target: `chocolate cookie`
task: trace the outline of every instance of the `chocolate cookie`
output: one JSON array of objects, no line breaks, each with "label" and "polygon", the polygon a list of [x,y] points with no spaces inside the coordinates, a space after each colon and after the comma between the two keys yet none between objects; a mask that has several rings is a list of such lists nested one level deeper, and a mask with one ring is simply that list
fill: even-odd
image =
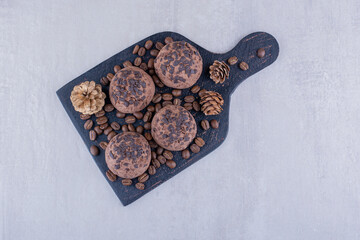
[{"label": "chocolate cookie", "polygon": [[166,86],[174,88],[181,89],[188,88],[195,84],[199,78],[202,72],[203,66],[203,62],[202,58],[196,48],[184,41],[180,41],[176,42],[173,42],[166,45],[161,49],[154,62],[155,70],[157,74],[160,79]]},{"label": "chocolate cookie", "polygon": [[196,123],[191,113],[184,108],[180,106],[174,105],[169,105],[162,108],[153,118],[151,125],[151,132],[152,136],[157,143],[158,144],[165,149],[173,151],[180,151],[186,149],[195,137],[197,132],[197,128]]},{"label": "chocolate cookie", "polygon": [[114,173],[120,177],[130,179],[137,177],[144,173],[148,169],[151,159],[151,150],[148,142],[141,134],[134,132],[124,132],[119,134],[112,138],[107,147],[105,153],[105,157],[108,168]]},{"label": "chocolate cookie", "polygon": [[155,87],[154,83],[152,79],[146,72],[141,69],[137,67],[131,66],[124,68],[117,72],[110,83],[109,94],[111,102],[117,110],[123,113],[133,113],[141,110],[145,108],[151,101],[154,95],[155,91]]}]

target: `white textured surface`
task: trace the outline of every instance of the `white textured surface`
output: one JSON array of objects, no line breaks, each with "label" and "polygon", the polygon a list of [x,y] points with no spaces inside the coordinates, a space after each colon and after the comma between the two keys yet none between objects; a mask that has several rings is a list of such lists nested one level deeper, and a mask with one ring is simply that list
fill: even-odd
[{"label": "white textured surface", "polygon": [[[34,1],[0,0],[0,122],[0,239],[8,240],[31,239],[248,239],[360,239],[360,61],[359,53],[360,31],[360,4],[359,0],[283,1],[118,1]],[[239,86],[232,98],[229,136],[218,150],[131,205],[123,207],[95,165],[55,94],[57,89],[100,62],[144,37],[163,30],[177,31],[212,52],[224,52],[230,49],[244,36],[255,31],[265,31],[274,35],[280,43],[280,56],[274,64],[247,80]]]}]

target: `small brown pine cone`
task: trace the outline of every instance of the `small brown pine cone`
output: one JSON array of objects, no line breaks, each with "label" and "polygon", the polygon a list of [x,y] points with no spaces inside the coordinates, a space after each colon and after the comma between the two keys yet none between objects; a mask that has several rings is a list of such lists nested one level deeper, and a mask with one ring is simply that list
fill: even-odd
[{"label": "small brown pine cone", "polygon": [[221,106],[224,104],[224,101],[222,97],[219,93],[212,91],[206,91],[201,98],[200,103],[202,105],[201,110],[205,115],[216,115],[220,113],[223,110]]},{"label": "small brown pine cone", "polygon": [[90,82],[86,81],[74,87],[71,93],[70,99],[73,105],[75,110],[82,113],[83,114],[87,114],[91,115],[100,111],[105,104],[106,93],[102,92],[102,88],[100,84],[95,84],[94,80]]},{"label": "small brown pine cone", "polygon": [[227,77],[228,79],[229,75],[230,67],[224,62],[223,61],[221,62],[217,60],[215,60],[213,64],[214,65],[211,65],[209,69],[210,75],[210,77],[216,84],[224,82]]}]

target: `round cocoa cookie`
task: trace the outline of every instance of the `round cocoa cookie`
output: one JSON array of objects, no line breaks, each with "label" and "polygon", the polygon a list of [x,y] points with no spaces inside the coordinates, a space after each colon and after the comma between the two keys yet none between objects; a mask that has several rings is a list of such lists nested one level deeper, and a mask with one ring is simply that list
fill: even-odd
[{"label": "round cocoa cookie", "polygon": [[109,95],[111,102],[117,110],[123,113],[133,113],[141,110],[145,108],[151,101],[154,95],[155,91],[155,87],[154,83],[152,79],[146,72],[139,68],[133,66],[129,66],[118,71],[113,78],[110,84],[109,91]]},{"label": "round cocoa cookie", "polygon": [[112,138],[107,147],[105,153],[105,157],[108,168],[119,177],[124,178],[131,179],[139,176],[145,172],[148,168],[151,160],[151,149],[148,142],[141,134],[134,132],[124,132],[119,134]]},{"label": "round cocoa cookie", "polygon": [[166,45],[161,49],[154,62],[155,71],[160,79],[166,86],[178,89],[183,89],[188,88],[195,84],[199,78],[202,72],[203,66],[203,61],[201,56],[197,49],[188,43],[184,41],[180,41],[176,42],[173,42]]},{"label": "round cocoa cookie", "polygon": [[184,108],[180,106],[176,105],[167,105],[160,110],[153,118],[151,125],[151,132],[152,136],[156,143],[165,149],[173,151],[180,151],[186,149],[195,137],[197,132],[197,128],[196,123],[191,113]]}]

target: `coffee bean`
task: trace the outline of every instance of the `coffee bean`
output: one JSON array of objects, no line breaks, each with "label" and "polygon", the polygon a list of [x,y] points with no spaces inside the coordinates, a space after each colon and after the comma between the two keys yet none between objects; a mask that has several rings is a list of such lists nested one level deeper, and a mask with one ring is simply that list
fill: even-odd
[{"label": "coffee bean", "polygon": [[263,48],[259,48],[257,51],[257,55],[259,58],[263,58],[265,55],[265,49]]},{"label": "coffee bean", "polygon": [[184,101],[188,103],[192,103],[195,99],[195,97],[191,95],[187,96],[185,96]]},{"label": "coffee bean", "polygon": [[150,122],[146,122],[144,125],[144,129],[149,130],[151,129],[151,123]]},{"label": "coffee bean", "polygon": [[147,111],[144,115],[143,120],[145,122],[149,122],[152,116],[152,112]]},{"label": "coffee bean", "polygon": [[162,107],[160,103],[157,103],[155,106],[155,112],[159,112]]},{"label": "coffee bean", "polygon": [[122,179],[122,185],[127,186],[133,185],[132,184],[132,180],[130,179]]},{"label": "coffee bean", "polygon": [[181,104],[181,100],[177,98],[176,97],[173,101],[173,105],[175,105],[180,106]]},{"label": "coffee bean", "polygon": [[116,73],[121,70],[121,67],[119,65],[115,65],[114,68],[114,72]]},{"label": "coffee bean", "polygon": [[132,124],[128,124],[128,130],[131,132],[135,132],[136,129],[135,128]]},{"label": "coffee bean", "polygon": [[99,143],[99,145],[103,150],[107,150],[106,149],[108,145],[108,143],[103,141]]},{"label": "coffee bean", "polygon": [[164,87],[164,85],[156,75],[152,75],[153,80],[157,87],[158,86],[160,88]]},{"label": "coffee bean", "polygon": [[236,56],[232,56],[234,57],[230,57],[228,60],[228,62],[230,65],[234,65],[238,62],[238,58]]},{"label": "coffee bean", "polygon": [[106,76],[109,81],[110,82],[111,82],[114,76],[112,73],[108,73],[107,76]]},{"label": "coffee bean", "polygon": [[104,107],[105,112],[112,112],[114,110],[114,106],[111,104],[106,104]]},{"label": "coffee bean", "polygon": [[148,171],[149,175],[153,175],[156,174],[156,170],[155,166],[151,165],[150,165],[148,169]]},{"label": "coffee bean", "polygon": [[91,141],[95,141],[97,136],[96,132],[94,130],[90,130],[89,133],[89,137]]},{"label": "coffee bean", "polygon": [[217,129],[219,126],[219,122],[217,120],[213,119],[210,121],[210,124],[213,129]]},{"label": "coffee bean", "polygon": [[[143,113],[141,112],[136,112],[132,114],[137,118],[135,119],[142,119],[143,115]],[[126,119],[125,120],[126,122]]]},{"label": "coffee bean", "polygon": [[171,152],[167,150],[166,149],[163,153],[163,155],[166,159],[170,160],[173,159],[173,155],[172,152]]},{"label": "coffee bean", "polygon": [[205,89],[203,89],[199,91],[198,94],[199,97],[203,97],[203,95],[208,91]]},{"label": "coffee bean", "polygon": [[182,90],[178,89],[173,89],[172,91],[172,95],[175,97],[180,97],[182,93]]},{"label": "coffee bean", "polygon": [[151,159],[156,159],[157,157],[157,156],[156,152],[152,151],[151,152]]},{"label": "coffee bean", "polygon": [[154,112],[155,111],[155,107],[153,105],[150,105],[147,107],[147,111]]},{"label": "coffee bean", "polygon": [[84,129],[89,130],[91,129],[93,125],[93,121],[90,119],[88,120],[84,123]]},{"label": "coffee bean", "polygon": [[144,71],[147,71],[148,69],[147,64],[143,62],[142,62],[139,67]]},{"label": "coffee bean", "polygon": [[134,65],[136,66],[140,66],[140,65],[142,61],[141,57],[136,57],[134,61]]},{"label": "coffee bean", "polygon": [[154,159],[153,158],[152,163],[155,167],[155,168],[159,168],[161,165],[160,161],[158,159]]},{"label": "coffee bean", "polygon": [[165,43],[166,44],[174,42],[172,41],[174,40],[170,37],[166,37],[164,41]]},{"label": "coffee bean", "polygon": [[132,115],[130,115],[125,118],[125,122],[128,124],[131,124],[136,122],[136,118]]},{"label": "coffee bean", "polygon": [[123,132],[128,132],[129,130],[128,131],[128,126],[126,125],[122,125],[122,127],[121,128]]},{"label": "coffee bean", "polygon": [[103,123],[105,124],[102,124],[99,126],[101,130],[105,130],[109,125],[108,123]]},{"label": "coffee bean", "polygon": [[141,47],[138,51],[138,55],[142,57],[143,56],[146,54],[146,49],[143,47]]},{"label": "coffee bean", "polygon": [[166,158],[164,156],[160,155],[157,157],[157,159],[161,164],[165,164],[166,162]]},{"label": "coffee bean", "polygon": [[167,106],[168,105],[172,105],[172,102],[170,101],[163,101],[162,106],[163,107]]},{"label": "coffee bean", "polygon": [[241,70],[245,71],[249,69],[249,67],[247,63],[245,62],[241,62],[239,66]]},{"label": "coffee bean", "polygon": [[97,146],[93,145],[90,147],[90,153],[94,156],[100,155],[99,154],[99,150]]},{"label": "coffee bean", "polygon": [[100,117],[104,116],[106,112],[103,110],[101,110],[95,114],[95,117]]},{"label": "coffee bean", "polygon": [[117,111],[116,116],[118,118],[123,118],[127,115],[124,113],[120,113],[122,112]]},{"label": "coffee bean", "polygon": [[152,45],[153,47],[153,42],[151,40],[147,40],[145,43],[144,47],[148,50],[151,49]]},{"label": "coffee bean", "polygon": [[116,181],[117,177],[112,171],[108,170],[106,173],[106,175],[109,180],[109,181],[113,182]]},{"label": "coffee bean", "polygon": [[123,61],[123,66],[124,68],[129,67],[134,65],[128,60],[124,62]]},{"label": "coffee bean", "polygon": [[151,57],[152,56],[156,56],[155,57],[158,55],[159,51],[160,50],[154,49],[153,48],[150,52]]},{"label": "coffee bean", "polygon": [[162,95],[162,99],[166,101],[171,100],[172,100],[173,96],[171,93],[163,93]]},{"label": "coffee bean", "polygon": [[110,126],[109,126],[104,130],[104,134],[106,135],[110,135],[108,134],[113,131],[113,128]]},{"label": "coffee bean", "polygon": [[145,189],[145,185],[142,183],[139,182],[135,184],[135,187],[139,190],[144,190]]},{"label": "coffee bean", "polygon": [[109,133],[107,137],[108,141],[109,141],[118,134],[114,131],[113,131]]},{"label": "coffee bean", "polygon": [[152,141],[149,141],[149,144],[151,148],[157,148],[158,146],[158,145],[154,140],[150,140]]},{"label": "coffee bean", "polygon": [[154,58],[150,58],[148,61],[148,64],[147,65],[149,69],[153,69],[154,67]]},{"label": "coffee bean", "polygon": [[196,142],[194,143],[200,147],[203,147],[205,145],[205,141],[200,137],[196,137],[198,138],[195,138],[194,142]]},{"label": "coffee bean", "polygon": [[103,130],[99,127],[101,126],[95,126],[94,128],[94,132],[95,131],[97,135],[101,135],[103,132]]},{"label": "coffee bean", "polygon": [[115,122],[112,122],[110,125],[112,129],[116,130],[116,131],[120,130],[121,127],[119,123]]},{"label": "coffee bean", "polygon": [[136,132],[140,133],[141,135],[143,133],[144,129],[144,127],[140,125],[137,127],[136,128]]},{"label": "coffee bean", "polygon": [[141,174],[138,178],[138,181],[142,183],[147,181],[149,179],[149,175],[146,173]]},{"label": "coffee bean", "polygon": [[185,109],[189,111],[192,110],[192,103],[185,103],[184,106]]},{"label": "coffee bean", "polygon": [[163,148],[159,146],[158,148],[157,146],[156,152],[158,155],[162,154],[164,150],[164,148]]},{"label": "coffee bean", "polygon": [[157,49],[160,51],[164,46],[164,44],[160,42],[156,42],[155,47]]},{"label": "coffee bean", "polygon": [[168,167],[172,169],[176,167],[176,162],[172,160],[166,160],[166,164]]},{"label": "coffee bean", "polygon": [[208,130],[210,128],[208,120],[202,120],[201,122],[201,126],[204,130]]},{"label": "coffee bean", "polygon": [[196,85],[191,88],[191,92],[194,93],[194,94],[199,92],[200,90],[200,86]]},{"label": "coffee bean", "polygon": [[150,74],[148,75],[154,75],[155,73],[154,69],[149,69],[148,73]]},{"label": "coffee bean", "polygon": [[144,135],[144,136],[148,141],[152,140],[152,136],[150,132],[146,132]]},{"label": "coffee bean", "polygon": [[96,121],[98,125],[100,125],[106,123],[108,120],[109,119],[105,116],[103,116],[98,118],[97,117]]},{"label": "coffee bean", "polygon": [[107,77],[103,77],[100,79],[100,83],[105,86],[107,86],[109,83],[110,82]]},{"label": "coffee bean", "polygon": [[133,50],[132,52],[133,54],[137,54],[139,50],[140,46],[138,45],[136,45]]},{"label": "coffee bean", "polygon": [[187,159],[191,158],[190,157],[190,151],[187,149],[186,149],[182,151],[182,158]]},{"label": "coffee bean", "polygon": [[85,114],[80,114],[80,119],[83,120],[87,120],[91,118],[91,115]]},{"label": "coffee bean", "polygon": [[193,153],[197,153],[200,152],[200,147],[198,145],[194,144],[193,143],[190,147],[190,149]]},{"label": "coffee bean", "polygon": [[193,109],[196,111],[200,111],[201,108],[199,103],[196,101],[195,100],[192,104]]}]

